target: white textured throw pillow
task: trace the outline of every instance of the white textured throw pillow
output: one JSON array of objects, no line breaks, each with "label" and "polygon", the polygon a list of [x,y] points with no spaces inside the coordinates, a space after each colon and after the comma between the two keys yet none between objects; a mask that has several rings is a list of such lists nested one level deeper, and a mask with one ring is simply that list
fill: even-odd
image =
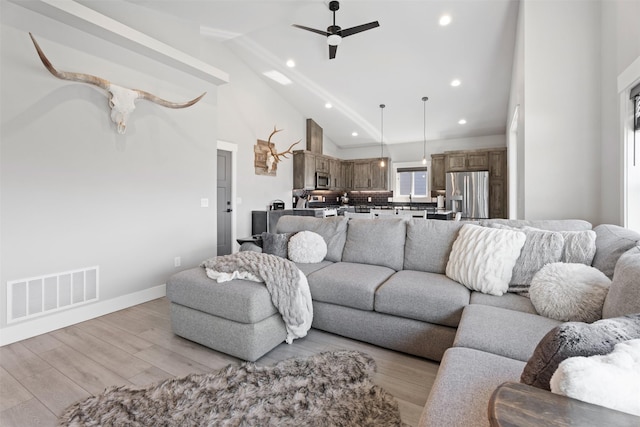
[{"label": "white textured throw pillow", "polygon": [[578,263],[552,263],[546,265],[533,277],[529,291],[531,301],[538,313],[546,317],[562,321],[577,321],[590,323],[600,319],[602,315],[602,309],[611,281],[605,274],[593,267]]},{"label": "white textured throw pillow", "polygon": [[616,344],[612,352],[605,355],[597,355],[589,357],[572,357],[562,361],[550,380],[551,392],[598,405],[640,416],[640,340],[636,339]]},{"label": "white textured throw pillow", "polygon": [[460,230],[458,236],[454,242],[446,268],[446,276],[464,285],[470,289],[488,294],[500,296],[507,292],[514,266],[526,239],[525,233],[518,231],[483,227],[472,224],[465,224]]},{"label": "white textured throw pillow", "polygon": [[288,245],[288,255],[290,260],[299,263],[317,263],[323,261],[327,253],[327,245],[322,236],[316,233],[309,231],[300,231],[290,238]]},{"label": "white textured throw pillow", "polygon": [[561,261],[567,263],[580,263],[591,266],[596,250],[596,233],[592,230],[584,230],[582,231],[562,231],[565,242]]}]

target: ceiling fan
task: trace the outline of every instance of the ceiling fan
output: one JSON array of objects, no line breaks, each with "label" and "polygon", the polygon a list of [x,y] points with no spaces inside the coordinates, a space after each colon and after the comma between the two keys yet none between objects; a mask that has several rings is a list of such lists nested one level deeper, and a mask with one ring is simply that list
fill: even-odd
[{"label": "ceiling fan", "polygon": [[333,13],[333,25],[329,26],[326,31],[324,31],[296,24],[292,24],[292,26],[326,36],[329,47],[329,58],[334,59],[336,55],[337,47],[342,40],[342,38],[367,30],[379,27],[378,21],[374,21],[369,23],[345,29],[341,29],[341,27],[336,25],[335,20],[335,13],[339,8],[339,1],[329,1],[329,8]]}]

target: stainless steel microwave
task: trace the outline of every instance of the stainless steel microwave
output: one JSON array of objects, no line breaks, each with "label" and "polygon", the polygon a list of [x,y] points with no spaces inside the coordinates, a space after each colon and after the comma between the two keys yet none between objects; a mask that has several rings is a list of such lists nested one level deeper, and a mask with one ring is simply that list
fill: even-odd
[{"label": "stainless steel microwave", "polygon": [[327,173],[320,172],[316,172],[316,184],[315,188],[318,189],[329,189],[330,185],[330,175]]}]

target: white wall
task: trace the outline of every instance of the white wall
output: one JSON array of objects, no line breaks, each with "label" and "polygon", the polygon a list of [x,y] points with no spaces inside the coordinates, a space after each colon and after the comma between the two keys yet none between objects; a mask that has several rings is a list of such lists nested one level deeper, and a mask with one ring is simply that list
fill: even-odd
[{"label": "white wall", "polygon": [[[175,271],[196,265],[216,251],[216,220],[214,207],[200,208],[200,198],[216,201],[217,88],[213,85],[9,2],[1,1],[0,83],[1,131],[0,231],[2,237],[0,283],[0,326],[5,337],[13,327],[6,328],[6,285],[8,281],[96,265],[100,267],[101,301],[111,300],[161,286]],[[189,108],[174,111],[146,101],[139,101],[124,135],[118,135],[110,119],[106,93],[93,86],[56,79],[43,67],[28,36],[28,31],[34,32],[43,50],[58,69],[99,75],[121,85],[147,90],[169,100],[187,100],[207,90],[206,98]],[[182,257],[182,268],[174,268],[175,256]]]},{"label": "white wall", "polygon": [[[431,155],[448,151],[502,147],[506,146],[506,139],[504,134],[499,135],[494,135],[470,138],[465,138],[427,141],[426,146],[426,156],[430,162]],[[412,143],[385,145],[383,151],[385,157],[390,157],[393,162],[404,162],[421,161],[423,156],[424,151],[423,142],[416,142]],[[373,158],[380,157],[380,146],[353,148],[348,148],[340,150],[342,159]]]},{"label": "white wall", "polygon": [[516,105],[520,106],[518,143],[519,153],[519,217],[528,219],[573,217],[586,219],[594,223],[622,224],[622,153],[616,81],[618,75],[640,55],[640,26],[636,25],[640,12],[640,2],[623,0],[545,1],[521,2],[509,110],[511,115]]},{"label": "white wall", "polygon": [[623,154],[622,139],[620,132],[619,103],[617,91],[617,77],[640,56],[640,25],[637,20],[640,15],[640,1],[631,1],[617,0],[615,1],[603,1],[601,7],[602,24],[601,99],[602,110],[601,147],[601,162],[602,166],[601,181],[602,194],[601,199],[601,222],[608,223],[622,224],[622,158]]},{"label": "white wall", "polygon": [[[278,163],[276,176],[256,175],[254,165],[254,147],[258,139],[266,140],[275,126],[282,130],[271,139],[279,152],[285,151],[292,143],[301,140],[292,150],[306,150],[306,118],[273,90],[263,77],[254,72],[222,43],[211,39],[207,39],[202,42],[201,49],[203,60],[224,69],[230,76],[230,83],[220,87],[218,91],[218,139],[237,144],[238,148],[237,171],[237,197],[241,200],[236,206],[237,223],[236,232],[238,237],[251,236],[251,210],[265,210],[267,205],[273,200],[279,199],[284,201],[287,208],[292,208],[293,168],[292,155]],[[331,142],[325,137],[325,146],[330,147]],[[239,248],[234,241],[234,248]]]},{"label": "white wall", "polygon": [[562,218],[581,218],[595,223],[599,223],[601,186],[600,171],[600,59],[600,1],[559,1],[527,1],[522,3],[524,34],[524,118],[526,125],[524,132],[524,219]]}]

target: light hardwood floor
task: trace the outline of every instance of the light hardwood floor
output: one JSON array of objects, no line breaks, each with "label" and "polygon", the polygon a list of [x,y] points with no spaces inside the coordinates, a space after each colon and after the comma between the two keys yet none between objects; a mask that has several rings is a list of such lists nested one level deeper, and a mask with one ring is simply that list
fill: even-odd
[{"label": "light hardwood floor", "polygon": [[[114,385],[144,385],[174,376],[182,376],[195,372],[210,372],[240,360],[181,338],[172,333],[169,316],[169,303],[165,297],[150,302],[0,348],[0,425],[4,427],[15,426],[55,426],[58,415],[69,405],[78,400],[103,391],[106,387]],[[256,362],[261,365],[269,365],[290,357],[302,357],[329,350],[342,349],[359,350],[371,355],[377,363],[375,381],[398,399],[403,422],[416,426],[438,368],[437,363],[313,329],[306,338],[297,340],[291,345],[283,343]]]}]

